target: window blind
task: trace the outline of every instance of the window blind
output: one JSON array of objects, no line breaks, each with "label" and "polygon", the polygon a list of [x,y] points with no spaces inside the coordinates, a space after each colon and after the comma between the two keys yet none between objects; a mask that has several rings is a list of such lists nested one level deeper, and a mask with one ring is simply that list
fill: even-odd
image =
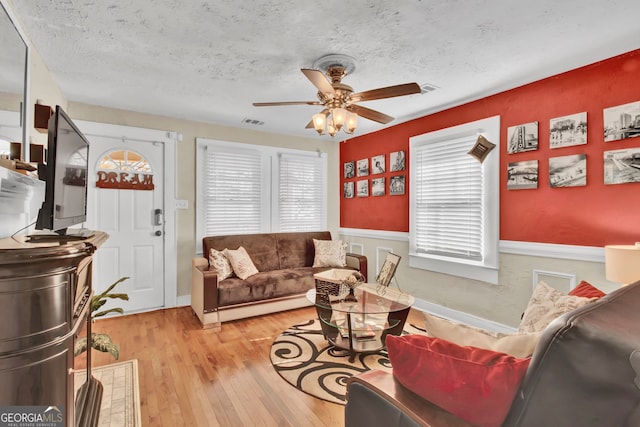
[{"label": "window blind", "polygon": [[415,242],[417,252],[473,260],[482,260],[483,252],[483,165],[467,154],[476,141],[476,135],[466,137],[436,142],[431,142],[418,146],[412,155],[416,156],[416,169],[412,184],[415,193]]},{"label": "window blind", "polygon": [[202,183],[202,209],[204,217],[204,235],[208,236],[217,235],[257,233],[261,232],[261,194],[263,190],[262,185],[262,157],[260,153],[248,150],[244,152],[238,151],[232,151],[207,147],[205,151],[205,161],[203,166]]},{"label": "window blind", "polygon": [[321,157],[311,156],[302,156],[282,154],[279,158],[278,218],[280,231],[311,231],[326,229],[324,192],[325,184],[324,169],[324,162]]}]

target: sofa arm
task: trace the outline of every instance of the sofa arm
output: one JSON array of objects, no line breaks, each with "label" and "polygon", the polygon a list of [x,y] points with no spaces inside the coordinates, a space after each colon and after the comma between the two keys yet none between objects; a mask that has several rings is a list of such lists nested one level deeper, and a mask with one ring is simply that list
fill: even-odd
[{"label": "sofa arm", "polygon": [[192,261],[192,306],[196,312],[207,313],[217,311],[218,307],[218,283],[217,272],[209,269],[209,264],[207,258],[194,258]]},{"label": "sofa arm", "polygon": [[365,282],[367,281],[367,273],[368,265],[366,256],[353,253],[346,253],[346,261],[347,267],[353,268],[358,270],[363,274]]},{"label": "sofa arm", "polygon": [[472,427],[472,425],[413,393],[397,382],[391,373],[378,370],[372,370],[352,377],[347,382],[347,403],[345,409],[345,427],[408,426],[461,427]]}]

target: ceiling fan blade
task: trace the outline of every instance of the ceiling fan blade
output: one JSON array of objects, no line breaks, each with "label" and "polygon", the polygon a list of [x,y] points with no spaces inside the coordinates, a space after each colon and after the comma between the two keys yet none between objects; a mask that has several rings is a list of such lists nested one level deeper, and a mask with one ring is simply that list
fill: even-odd
[{"label": "ceiling fan blade", "polygon": [[300,69],[304,74],[318,89],[322,93],[331,95],[335,95],[335,91],[333,87],[322,72],[318,70],[312,69]]},{"label": "ceiling fan blade", "polygon": [[[307,129],[315,128],[314,127],[313,119],[304,127]],[[323,109],[320,113],[320,114],[324,114],[326,117],[329,113],[329,110],[327,109]]]},{"label": "ceiling fan blade", "polygon": [[359,116],[379,123],[386,124],[394,120],[394,118],[380,112],[358,105],[353,104],[349,106],[346,109],[355,113]]},{"label": "ceiling fan blade", "polygon": [[253,103],[253,106],[259,107],[268,106],[276,106],[299,105],[321,105],[323,104],[318,101],[292,101],[288,102],[259,102]]},{"label": "ceiling fan blade", "polygon": [[370,90],[352,94],[349,99],[353,102],[367,101],[415,94],[421,92],[420,86],[416,83],[407,83],[404,84],[392,86]]}]

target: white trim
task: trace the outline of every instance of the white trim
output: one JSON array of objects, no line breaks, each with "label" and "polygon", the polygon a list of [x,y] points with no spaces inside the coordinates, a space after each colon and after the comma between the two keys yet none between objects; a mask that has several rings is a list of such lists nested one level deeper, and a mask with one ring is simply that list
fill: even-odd
[{"label": "white trim", "polygon": [[165,282],[164,293],[164,308],[177,307],[177,260],[178,256],[177,247],[177,226],[176,215],[177,183],[177,157],[178,133],[174,132],[125,126],[80,120],[73,121],[85,135],[107,138],[134,140],[155,143],[162,143],[164,147],[164,177],[164,191],[163,198],[165,222],[164,233],[164,278]]},{"label": "white trim", "polygon": [[604,247],[580,246],[529,242],[509,241],[500,241],[499,249],[501,253],[505,253],[530,256],[536,256],[550,258],[564,259],[604,263]]},{"label": "white trim", "polygon": [[567,273],[556,272],[532,269],[532,290],[536,290],[535,289],[538,283],[542,280],[539,276],[547,276],[559,278],[564,279],[568,281],[568,289],[566,292],[570,291],[575,288],[577,279],[576,280],[576,275]]},{"label": "white trim", "polygon": [[517,328],[506,325],[483,318],[467,313],[421,299],[416,299],[412,307],[420,311],[425,312],[457,322],[496,332],[509,333],[516,332]]},{"label": "white trim", "polygon": [[[359,243],[349,243],[349,252],[361,255],[364,255],[364,245]],[[359,252],[357,252],[353,249],[358,248],[359,250]]]},{"label": "white trim", "polygon": [[408,242],[409,238],[409,232],[401,232],[378,230],[363,229],[347,228],[339,228],[339,234],[344,236],[368,238],[397,241]]}]

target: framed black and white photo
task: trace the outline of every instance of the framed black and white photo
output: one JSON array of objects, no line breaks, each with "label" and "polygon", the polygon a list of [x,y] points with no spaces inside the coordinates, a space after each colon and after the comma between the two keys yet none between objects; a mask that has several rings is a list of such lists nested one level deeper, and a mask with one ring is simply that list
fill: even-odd
[{"label": "framed black and white photo", "polygon": [[368,176],[369,174],[369,162],[368,158],[366,158],[357,161],[357,177],[361,177]]},{"label": "framed black and white photo", "polygon": [[507,130],[507,150],[509,154],[529,151],[538,150],[538,121],[510,127]]},{"label": "framed black and white photo", "polygon": [[345,182],[344,185],[343,190],[344,198],[353,198],[354,196],[354,183],[355,182],[351,181],[349,182]]},{"label": "framed black and white photo", "polygon": [[368,180],[360,180],[358,181],[357,182],[357,197],[365,197],[369,196],[369,189]]},{"label": "framed black and white photo", "polygon": [[507,178],[507,190],[530,189],[538,188],[538,160],[530,160],[526,161],[508,163]]},{"label": "framed black and white photo", "polygon": [[639,101],[608,108],[603,110],[604,120],[604,141],[606,142],[625,139],[640,136],[640,101]]},{"label": "framed black and white photo", "polygon": [[390,177],[390,185],[389,190],[390,188],[389,195],[403,195],[405,192],[405,175],[397,175]]},{"label": "framed black and white photo", "polygon": [[401,171],[405,170],[405,151],[398,151],[396,152],[390,152],[390,171],[393,172]]},{"label": "framed black and white photo", "polygon": [[587,182],[587,165],[586,154],[577,154],[565,156],[549,158],[549,183],[552,188],[565,187],[586,186]]},{"label": "framed black and white photo", "polygon": [[385,179],[383,176],[382,178],[378,178],[372,179],[372,196],[381,196],[385,195]]},{"label": "framed black and white photo", "polygon": [[583,112],[567,116],[556,118],[550,120],[550,135],[549,133],[550,149],[579,145],[587,144],[587,112]]},{"label": "framed black and white photo", "polygon": [[354,161],[344,162],[344,178],[346,179],[353,178],[355,175],[355,163]]},{"label": "framed black and white photo", "polygon": [[618,184],[640,182],[640,148],[625,149],[606,151],[604,153],[604,184]]},{"label": "framed black and white photo", "polygon": [[371,158],[371,164],[372,174],[380,174],[385,172],[385,155],[378,155]]}]

